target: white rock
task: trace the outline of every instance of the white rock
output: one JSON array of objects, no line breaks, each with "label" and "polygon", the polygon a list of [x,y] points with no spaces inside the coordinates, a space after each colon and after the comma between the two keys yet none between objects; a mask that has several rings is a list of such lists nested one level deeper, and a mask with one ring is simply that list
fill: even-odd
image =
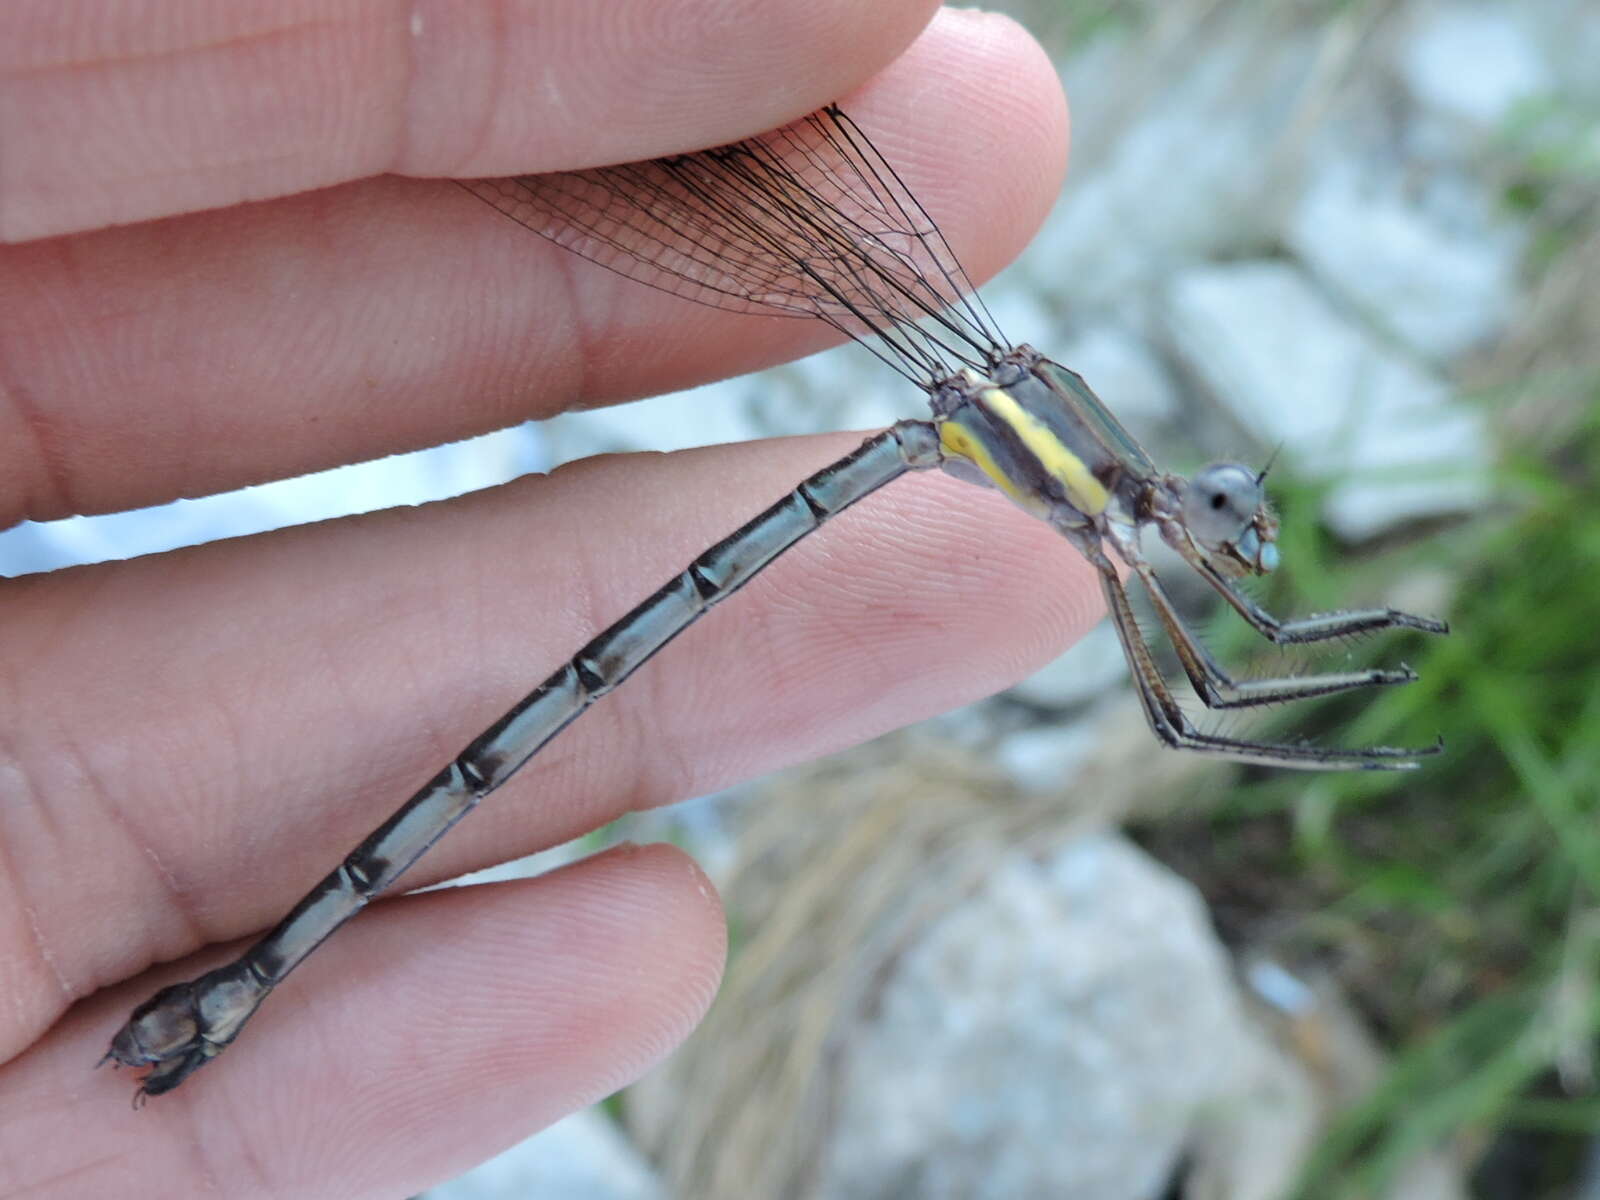
[{"label": "white rock", "polygon": [[427,1200],[664,1200],[664,1193],[649,1167],[607,1116],[593,1108],[575,1113],[471,1171],[426,1193]]},{"label": "white rock", "polygon": [[1591,0],[1520,0],[1515,9],[1518,16],[1529,22],[1530,34],[1557,77],[1555,88],[1561,96],[1590,111],[1600,103],[1600,73],[1594,66],[1600,59],[1600,11]]},{"label": "white rock", "polygon": [[760,393],[752,392],[753,420],[764,436],[783,436],[833,430],[867,430],[883,428],[902,418],[920,418],[929,415],[925,394],[859,345],[848,345],[762,373]]},{"label": "white rock", "polygon": [[1080,838],[1039,862],[1021,853],[1005,862],[972,897],[937,921],[899,960],[883,987],[870,1024],[852,1037],[844,1053],[836,1119],[817,1193],[840,1199],[905,1195],[925,1200],[1069,1196],[1077,1200],[1133,1200],[1158,1196],[1202,1108],[1232,1093],[1245,1028],[1226,959],[1194,890],[1117,836]]},{"label": "white rock", "polygon": [[[1277,207],[1275,160],[1262,149],[1277,146],[1309,69],[1314,50],[1303,38],[1281,37],[1269,42],[1247,27],[1238,32],[1219,32],[1203,54],[1169,54],[1176,73],[1148,83],[1139,96],[1145,107],[1130,120],[1124,112],[1084,126],[1066,191],[1024,259],[1023,270],[1043,293],[1074,312],[1097,308],[1114,309],[1164,276],[1174,265],[1261,243],[1264,216]],[[1132,38],[1112,54],[1097,57],[1094,76],[1122,80],[1141,77],[1149,47]]]},{"label": "white rock", "polygon": [[1436,178],[1429,188],[1420,189],[1392,170],[1363,168],[1359,147],[1341,147],[1342,153],[1328,153],[1311,175],[1286,228],[1286,242],[1325,284],[1364,315],[1426,357],[1443,362],[1494,335],[1510,317],[1516,300],[1516,277],[1524,239],[1519,229],[1494,213],[1494,201],[1485,188],[1452,173]]},{"label": "white rock", "polygon": [[1104,320],[1087,327],[1055,345],[1036,347],[1078,372],[1137,439],[1149,440],[1159,426],[1175,416],[1179,409],[1178,392],[1166,368],[1149,345],[1122,324]]},{"label": "white rock", "polygon": [[[1253,1020],[1238,1048],[1235,1071],[1239,1086],[1225,1101],[1211,1106],[1201,1119],[1189,1149],[1190,1160],[1183,1195],[1186,1200],[1280,1200],[1292,1194],[1300,1169],[1315,1149],[1321,1129],[1317,1087],[1306,1065],[1289,1054],[1274,1033]],[[1422,1196],[1401,1191],[1387,1200],[1423,1200]]]},{"label": "white rock", "polygon": [[1332,530],[1351,541],[1371,537],[1415,518],[1472,509],[1487,497],[1488,439],[1479,414],[1453,403],[1443,383],[1398,354],[1377,344],[1327,303],[1298,269],[1278,261],[1259,261],[1190,270],[1175,278],[1166,298],[1165,318],[1175,345],[1193,372],[1263,447],[1281,446],[1299,473],[1333,482],[1324,514]]},{"label": "white rock", "polygon": [[479,437],[215,495],[119,513],[22,524],[0,533],[0,576],[52,570],[70,565],[119,559],[401,505],[420,504],[499,484],[549,465],[539,428],[526,424]]},{"label": "white rock", "polygon": [[1057,348],[1062,340],[1060,315],[1032,282],[1034,254],[1032,247],[1017,262],[982,291],[982,299],[1002,335],[1010,344],[1025,343],[1052,357],[1059,357]]},{"label": "white rock", "polygon": [[543,423],[556,461],[563,462],[599,453],[651,450],[668,451],[761,438],[852,429],[880,429],[902,418],[927,416],[926,394],[859,346],[848,345],[753,374],[612,407],[564,414]]},{"label": "white rock", "polygon": [[1057,792],[1070,785],[1081,767],[1101,745],[1101,734],[1089,723],[1078,721],[1061,721],[1056,723],[1008,732],[999,738],[992,752],[993,763],[1019,786],[1037,793]]},{"label": "white rock", "polygon": [[1487,131],[1504,124],[1518,103],[1549,90],[1554,83],[1547,62],[1512,4],[1459,3],[1444,5],[1424,5],[1405,42],[1400,61],[1401,78],[1417,104]]},{"label": "white rock", "polygon": [[758,377],[747,376],[619,405],[563,414],[542,423],[554,460],[557,464],[597,454],[647,450],[667,451],[750,439],[760,435],[759,427],[749,419],[746,397]]}]

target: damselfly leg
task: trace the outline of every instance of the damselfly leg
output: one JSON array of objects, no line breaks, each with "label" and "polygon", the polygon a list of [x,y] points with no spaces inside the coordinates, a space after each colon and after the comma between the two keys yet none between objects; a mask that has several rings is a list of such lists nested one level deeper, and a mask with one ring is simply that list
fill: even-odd
[{"label": "damselfly leg", "polygon": [[[1103,554],[1099,562],[1108,608],[1124,647],[1147,720],[1158,738],[1168,746],[1260,764],[1303,769],[1413,769],[1418,759],[1440,752],[1441,744],[1423,748],[1373,747],[1346,749],[1302,743],[1272,743],[1206,733],[1195,727],[1172,695],[1136,619],[1122,580]],[[1155,571],[1138,547],[1116,540],[1119,554],[1136,573],[1196,695],[1209,710],[1250,709],[1371,687],[1410,683],[1418,677],[1408,668],[1382,668],[1236,681],[1220,664],[1183,618]],[[1241,593],[1232,581],[1207,568],[1201,575],[1234,604],[1247,604],[1257,619],[1250,624],[1277,644],[1306,643],[1389,628],[1412,628],[1439,634],[1448,632],[1446,624],[1390,609],[1333,613],[1291,622],[1280,622]]]}]

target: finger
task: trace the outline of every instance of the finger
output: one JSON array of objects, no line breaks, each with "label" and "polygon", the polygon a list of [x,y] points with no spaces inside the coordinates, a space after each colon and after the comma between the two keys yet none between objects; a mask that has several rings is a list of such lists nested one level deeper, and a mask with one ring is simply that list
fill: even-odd
[{"label": "finger", "polygon": [[[18,1028],[36,1035],[74,998],[163,960],[264,927],[471,739],[590,638],[788,485],[852,447],[855,437],[837,436],[604,459],[425,509],[393,511],[138,560],[15,580],[9,590],[0,701],[31,720],[8,733],[12,763],[0,879],[0,935]],[[991,494],[945,478],[915,477],[885,488],[798,546],[592,708],[405,876],[410,887],[567,840],[630,810],[709,792],[782,765],[823,754],[1001,688],[1043,664],[1100,616],[1093,572],[1051,532]]]},{"label": "finger", "polygon": [[634,1080],[687,1035],[715,994],[725,952],[723,919],[711,885],[678,850],[659,847],[620,849],[536,880],[444,891],[380,904],[363,918],[364,939],[328,951],[282,985],[219,1064],[136,1113],[129,1107],[134,1075],[89,1069],[103,1051],[104,1029],[158,980],[143,977],[77,1008],[35,1049],[0,1072],[0,1112],[7,1113],[3,1140],[27,1152],[5,1155],[8,1191],[37,1197],[225,1195],[380,1197],[412,1194],[470,1167],[566,1114]]},{"label": "finger", "polygon": [[[221,490],[454,439],[562,410],[676,388],[809,352],[830,338],[822,322],[755,317],[705,308],[625,280],[549,245],[449,183],[382,180],[264,205],[30,246],[0,248],[0,357],[0,517],[39,519],[132,507]],[[861,98],[859,118],[934,213],[977,278],[990,273],[1019,251],[1055,196],[1066,142],[1059,83],[1043,54],[1009,21],[944,20]]]},{"label": "finger", "polygon": [[548,0],[519,4],[372,4],[311,0],[293,4],[212,4],[202,0],[169,0],[158,6],[91,6],[81,2],[0,8],[0,142],[7,147],[5,186],[0,195],[0,240],[18,240],[274,197],[387,172],[426,175],[532,172],[624,161],[731,140],[782,123],[834,97],[892,59],[931,16],[932,0],[892,0],[864,7],[849,0],[610,0]]}]

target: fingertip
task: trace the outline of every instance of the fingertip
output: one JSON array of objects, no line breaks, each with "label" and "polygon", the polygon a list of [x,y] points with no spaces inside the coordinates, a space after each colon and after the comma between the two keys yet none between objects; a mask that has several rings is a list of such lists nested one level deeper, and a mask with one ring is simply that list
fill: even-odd
[{"label": "fingertip", "polygon": [[[397,937],[439,947],[431,970],[408,971],[394,981],[413,1001],[395,1022],[388,1052],[379,1056],[378,1069],[428,1072],[434,1092],[478,1091],[490,1078],[527,1099],[542,1094],[566,1097],[558,1108],[536,1100],[529,1117],[541,1125],[626,1084],[678,1044],[696,1025],[715,996],[726,954],[725,922],[716,890],[688,855],[674,846],[623,844],[531,880],[430,893],[400,902],[408,911],[359,952],[372,957],[377,970]],[[409,1063],[416,1047],[434,1046],[425,1063]]]},{"label": "fingertip", "polygon": [[554,873],[551,880],[571,885],[564,912],[575,920],[574,941],[579,946],[610,933],[619,945],[636,941],[638,948],[621,956],[659,998],[663,1017],[661,1054],[667,1052],[694,1028],[714,998],[727,957],[726,920],[717,888],[692,856],[672,844],[624,842]]}]

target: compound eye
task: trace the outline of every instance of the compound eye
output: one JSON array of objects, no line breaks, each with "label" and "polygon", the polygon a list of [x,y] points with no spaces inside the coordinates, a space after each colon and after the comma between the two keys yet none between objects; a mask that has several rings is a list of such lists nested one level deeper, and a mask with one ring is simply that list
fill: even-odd
[{"label": "compound eye", "polygon": [[1182,503],[1184,521],[1190,533],[1201,545],[1213,550],[1235,543],[1254,518],[1264,499],[1259,474],[1241,465],[1222,462],[1205,467],[1190,480],[1185,490]]}]

